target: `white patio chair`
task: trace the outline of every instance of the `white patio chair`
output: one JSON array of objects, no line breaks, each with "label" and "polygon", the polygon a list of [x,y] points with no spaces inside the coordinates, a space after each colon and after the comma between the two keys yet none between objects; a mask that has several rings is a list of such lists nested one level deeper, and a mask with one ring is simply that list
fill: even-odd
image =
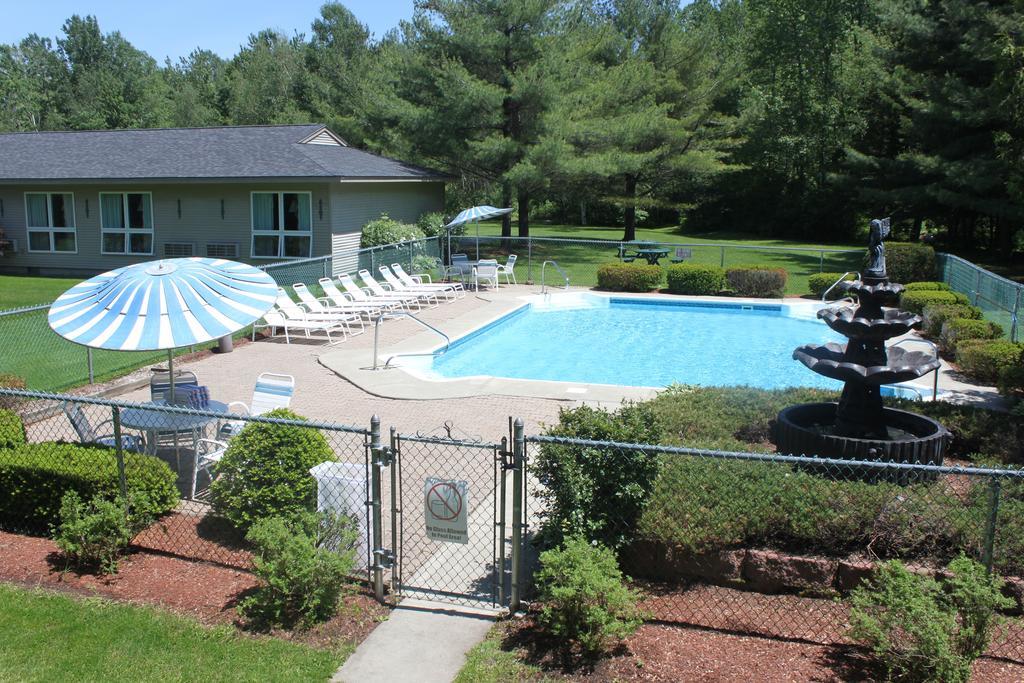
[{"label": "white patio chair", "polygon": [[[451,289],[456,297],[460,297],[465,296],[465,289],[463,283],[459,282],[433,283],[429,273],[423,273],[410,275],[406,272],[401,264],[395,263],[391,265],[391,269],[396,277],[403,283],[409,286],[418,286],[435,288],[441,291]],[[425,277],[428,282],[422,282]]]},{"label": "white patio chair", "polygon": [[304,283],[296,283],[291,286],[300,301],[300,305],[305,306],[308,311],[313,314],[340,314],[363,315],[370,317],[380,312],[380,308],[375,306],[359,304],[343,299],[341,303],[337,303],[330,297],[316,298],[309,290]]},{"label": "white patio chair", "polygon": [[194,500],[196,495],[197,481],[199,472],[206,472],[211,483],[216,477],[215,469],[225,455],[228,444],[222,441],[207,439],[200,439],[196,441],[198,449],[193,458],[193,468],[191,480],[190,500]]},{"label": "white patio chair", "polygon": [[[170,375],[166,369],[154,369],[150,377],[150,383],[151,401],[156,402],[162,401],[168,404],[174,404],[173,397],[167,396],[170,389]],[[149,445],[154,448],[161,444],[177,443],[178,438],[191,438],[192,430],[182,430],[180,431],[153,431],[149,433],[154,442]],[[175,385],[176,393],[179,388],[184,389],[199,386],[199,382],[195,373],[190,371],[175,371]]]},{"label": "white patio chair", "polygon": [[[254,325],[253,336],[260,329],[270,329],[271,336],[275,336],[277,329],[281,328],[288,344],[293,333],[302,331],[307,339],[313,339],[311,333],[321,332],[326,335],[327,345],[331,346],[343,342],[347,338],[346,329],[343,323],[337,321],[305,319],[298,319],[286,316],[277,306],[263,315],[263,325],[258,322]],[[340,331],[342,335],[342,339],[335,341],[331,335],[332,331],[336,333]]]},{"label": "white patio chair", "polygon": [[[117,440],[113,434],[101,435],[97,429],[113,423],[112,419],[101,422],[98,426],[93,426],[81,406],[73,403],[66,402],[62,404],[63,411],[68,418],[81,443],[100,445],[114,448],[117,444]],[[142,436],[122,433],[120,438],[122,450],[136,452],[144,452],[145,442]]]},{"label": "white patio chair", "polygon": [[[358,313],[312,312],[293,301],[283,288],[278,288],[278,295],[274,305],[290,320],[304,322],[317,321],[337,323],[345,336],[360,334],[366,330],[362,318]],[[352,324],[358,325],[358,332],[353,329]]]},{"label": "white patio chair", "polygon": [[[276,409],[289,407],[295,388],[295,381],[294,376],[269,372],[260,374],[257,378],[254,388],[250,404],[239,401],[230,402],[227,409],[227,413],[254,416],[261,415]],[[223,439],[228,439],[237,434],[245,426],[246,422],[241,420],[231,420],[222,424],[218,431],[219,436]]]},{"label": "white patio chair", "polygon": [[499,285],[497,260],[492,259],[479,260],[473,271],[474,286],[478,291],[482,282],[493,282],[496,289]]},{"label": "white patio chair", "polygon": [[498,265],[498,274],[505,276],[507,285],[517,284],[514,272],[514,267],[517,259],[517,255],[511,254],[504,265]]},{"label": "white patio chair", "polygon": [[379,296],[368,287],[364,288],[360,288],[355,282],[350,275],[345,274],[337,276],[339,283],[344,287],[345,291],[349,294],[358,302],[385,305],[390,310],[411,309],[410,297],[390,295],[386,296]]},{"label": "white patio chair", "polygon": [[386,283],[390,287],[392,291],[417,295],[422,294],[428,294],[436,296],[443,296],[445,301],[454,301],[456,296],[454,287],[448,285],[418,284],[408,284],[403,281],[393,272],[391,268],[385,265],[381,265],[378,270]]},{"label": "white patio chair", "polygon": [[352,282],[352,287],[359,292],[360,298],[349,292],[341,292],[333,280],[325,277],[318,280],[319,284],[328,298],[335,303],[349,302],[354,306],[359,306],[366,310],[372,318],[385,311],[397,310],[401,308],[401,304],[393,301],[375,301]]},{"label": "white patio chair", "polygon": [[362,269],[357,272],[361,280],[374,296],[380,298],[389,298],[404,301],[407,306],[415,305],[418,309],[423,308],[425,304],[430,307],[437,306],[437,300],[436,295],[421,293],[409,293],[395,292],[384,286],[375,279],[367,269]]}]

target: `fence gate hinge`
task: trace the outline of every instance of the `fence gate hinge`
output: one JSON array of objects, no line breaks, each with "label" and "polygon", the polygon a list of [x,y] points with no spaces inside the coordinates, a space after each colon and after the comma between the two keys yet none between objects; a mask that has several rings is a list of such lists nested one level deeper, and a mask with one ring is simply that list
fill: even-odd
[{"label": "fence gate hinge", "polygon": [[395,553],[391,550],[382,548],[374,551],[379,567],[385,569],[392,568],[395,564]]},{"label": "fence gate hinge", "polygon": [[498,449],[497,454],[501,462],[501,467],[503,471],[506,471],[514,469],[514,454],[512,451],[505,449]]},{"label": "fence gate hinge", "polygon": [[394,463],[396,455],[395,449],[389,446],[381,446],[376,448],[372,449],[373,463],[385,467],[390,466]]}]

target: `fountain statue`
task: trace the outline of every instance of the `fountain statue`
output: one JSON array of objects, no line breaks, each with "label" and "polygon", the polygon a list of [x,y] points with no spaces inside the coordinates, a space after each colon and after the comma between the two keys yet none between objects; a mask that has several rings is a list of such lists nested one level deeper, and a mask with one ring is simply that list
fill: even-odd
[{"label": "fountain statue", "polygon": [[885,341],[905,334],[922,322],[918,315],[887,306],[895,304],[904,286],[889,281],[886,269],[884,240],[889,234],[890,222],[887,218],[870,221],[869,263],[860,279],[838,283],[848,296],[838,304],[821,309],[817,314],[828,326],[849,339],[847,344],[803,345],[794,350],[793,357],[815,373],[845,382],[839,403],[815,403],[792,406],[779,413],[775,428],[776,446],[781,453],[850,459],[941,464],[951,435],[940,423],[919,414],[883,407],[881,386],[918,378],[939,368],[939,360],[929,353],[885,346]]}]

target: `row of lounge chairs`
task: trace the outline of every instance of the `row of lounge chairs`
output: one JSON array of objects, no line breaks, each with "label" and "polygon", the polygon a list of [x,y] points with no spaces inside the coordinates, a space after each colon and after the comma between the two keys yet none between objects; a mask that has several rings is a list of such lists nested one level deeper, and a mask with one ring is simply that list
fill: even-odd
[{"label": "row of lounge chairs", "polygon": [[357,272],[362,287],[349,274],[342,274],[335,280],[325,277],[317,281],[325,296],[317,298],[304,283],[295,283],[292,288],[299,301],[294,301],[283,288],[279,288],[274,308],[263,316],[263,321],[254,326],[253,337],[258,329],[269,329],[272,335],[282,328],[287,344],[296,333],[302,333],[307,339],[316,333],[326,335],[328,345],[334,345],[366,330],[366,322],[396,311],[411,311],[432,307],[464,297],[466,293],[463,284],[459,282],[434,283],[428,274],[408,274],[400,264],[395,263],[390,266],[380,266],[379,271],[384,282],[377,280],[366,268]]}]

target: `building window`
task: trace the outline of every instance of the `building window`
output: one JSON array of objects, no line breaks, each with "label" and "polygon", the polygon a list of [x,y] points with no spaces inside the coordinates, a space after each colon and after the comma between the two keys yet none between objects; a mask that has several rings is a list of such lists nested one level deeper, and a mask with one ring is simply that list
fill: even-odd
[{"label": "building window", "polygon": [[311,192],[253,192],[251,196],[252,236],[252,258],[301,258],[310,256],[312,240],[311,199]]},{"label": "building window", "polygon": [[150,192],[126,192],[124,193],[100,193],[100,217],[102,237],[101,246],[101,254],[153,255],[153,232],[152,197]]},{"label": "building window", "polygon": [[26,225],[28,233],[28,248],[30,252],[76,253],[77,249],[73,193],[25,193]]}]

